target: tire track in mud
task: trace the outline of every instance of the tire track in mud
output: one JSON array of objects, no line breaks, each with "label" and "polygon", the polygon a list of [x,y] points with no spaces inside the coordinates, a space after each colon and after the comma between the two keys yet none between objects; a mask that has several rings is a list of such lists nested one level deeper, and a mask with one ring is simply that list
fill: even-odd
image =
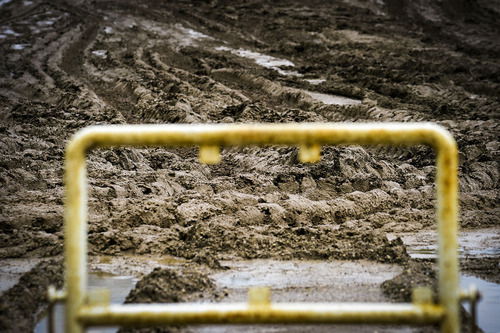
[{"label": "tire track in mud", "polygon": [[[90,50],[97,44],[106,44],[106,35],[102,30],[103,20],[92,19],[83,26],[78,25],[58,38],[52,40],[45,49],[37,54],[38,71],[46,79],[41,86],[54,82],[54,87],[66,91],[58,102],[59,106],[73,105],[78,109],[82,106],[93,114],[111,108],[112,117],[119,121],[146,122],[266,121],[370,121],[384,119],[404,121],[426,120],[433,119],[426,115],[407,110],[392,110],[365,103],[359,106],[342,107],[321,104],[296,88],[283,86],[279,81],[274,82],[258,74],[250,74],[241,69],[209,69],[208,76],[200,75],[185,68],[176,68],[165,64],[178,53],[170,53],[170,58],[164,59],[157,50],[158,36],[147,32],[139,44],[151,44],[147,47],[128,45],[133,48],[115,56],[113,48],[106,56],[113,60],[99,62]],[[355,185],[366,181],[356,179],[375,178],[380,186],[381,182],[390,182],[383,191],[390,197],[389,191],[395,191],[393,185],[401,182],[401,175],[384,177],[372,167],[366,172],[359,172],[360,165],[356,165],[355,171],[341,173],[335,181],[343,190],[321,195],[330,199],[338,197],[342,198],[357,190],[366,191],[366,186]],[[414,150],[405,154],[401,150],[392,148],[382,148],[365,150],[387,159],[394,161],[413,159]],[[125,157],[129,169],[139,169],[141,164],[148,163],[141,150],[128,150],[113,159],[120,161]],[[265,165],[266,154],[253,149],[249,158],[238,156],[239,162],[248,167],[256,157],[264,163],[260,170],[271,167],[279,175],[288,173],[288,166],[282,171],[279,165]],[[493,178],[498,180],[498,175],[487,172],[465,178],[466,188],[479,190],[477,179],[488,185]],[[497,197],[487,190],[482,190],[479,201],[487,203],[485,215],[493,215],[496,211]],[[424,176],[419,174],[421,186],[428,187],[433,170],[429,166]],[[123,66],[129,71],[128,78],[120,77],[120,71],[113,75],[113,68]],[[66,7],[68,13],[90,17],[88,11]],[[388,207],[359,213],[357,216],[383,213]],[[195,182],[215,188],[209,176]],[[114,85],[105,83],[110,80],[118,81],[110,94],[99,92]],[[215,50],[203,51],[205,56],[216,57],[220,56]],[[412,190],[403,187],[397,197],[402,198]],[[300,182],[291,179],[289,186],[301,188]],[[465,200],[477,201],[477,195],[465,195]],[[294,160],[293,152],[289,150],[284,160]],[[237,165],[231,165],[237,169],[231,174],[246,172]],[[138,26],[132,23],[129,28],[137,35]],[[266,177],[258,182],[262,187],[271,177]],[[105,82],[98,82],[101,73],[106,73]],[[431,202],[431,195],[423,195],[423,201]],[[360,201],[356,206],[371,201],[369,197]],[[74,86],[76,93],[67,93],[68,87]],[[465,206],[477,208],[477,204],[465,202]],[[119,109],[132,109],[133,113],[116,111]],[[98,207],[96,211],[109,211],[106,207]],[[192,187],[189,181],[179,187]],[[429,219],[429,213],[425,213],[421,219]],[[391,205],[399,210],[397,200]],[[287,188],[276,186],[278,192]],[[397,168],[392,161],[389,169]],[[169,82],[167,87],[157,82]],[[464,223],[473,225],[479,222],[475,221]],[[204,48],[196,44],[190,48]],[[472,214],[465,214],[466,218],[472,218]],[[491,185],[492,192],[498,185]],[[433,223],[420,221],[428,226]],[[96,198],[94,202],[100,202],[102,198]],[[410,214],[414,223],[415,214]],[[278,206],[283,202],[272,202]],[[195,58],[188,61],[196,63]],[[225,31],[232,30],[226,26]],[[304,168],[298,167],[304,173]]]},{"label": "tire track in mud", "polygon": [[[126,119],[133,122],[150,121],[196,122],[203,121],[285,121],[289,120],[314,121],[351,121],[388,119],[404,121],[427,120],[432,118],[407,110],[391,110],[368,105],[349,107],[326,106],[294,88],[289,88],[258,75],[249,74],[242,70],[222,69],[210,70],[209,77],[201,76],[186,70],[168,66],[153,46],[144,51],[142,47],[132,50],[135,67],[131,72],[135,74],[129,82],[124,83],[123,79],[116,85],[124,98],[132,92],[136,96],[125,103],[144,110],[132,116],[122,112]],[[65,94],[58,104],[62,106],[70,104],[77,100],[82,104],[91,103],[96,111],[108,107],[102,97],[98,97],[93,91],[100,91],[101,85],[88,89],[86,85],[92,86],[92,75],[97,75],[104,70],[106,64],[99,64],[103,69],[93,68],[93,73],[88,73],[89,50],[96,42],[104,43],[96,38],[102,34],[102,20],[92,19],[83,26],[77,26],[60,37],[47,42],[49,46],[42,51],[35,52],[37,59],[36,71],[44,78],[41,87],[48,85],[63,90],[72,85],[80,92],[76,94]],[[467,188],[477,190],[478,179],[485,184],[491,184],[499,176],[488,172],[466,177]],[[172,83],[171,89],[180,91],[164,95],[161,89],[138,83],[141,81],[151,82],[158,81],[167,81]],[[381,154],[392,160],[401,159],[401,151],[392,149],[373,149],[376,154]],[[92,17],[87,11],[80,8],[59,6],[58,9],[64,10],[74,16]],[[489,200],[488,208],[495,210],[496,197],[482,191],[481,201]],[[42,11],[44,4],[39,4],[29,12]],[[218,100],[211,110],[205,111],[212,100]],[[169,101],[170,106],[158,104],[157,100]],[[141,152],[134,159],[144,162]],[[254,102],[259,96],[268,96],[262,101]],[[230,117],[233,112],[239,113],[240,118]],[[199,96],[204,94],[211,97],[200,100]],[[191,107],[196,103],[203,106],[203,111],[198,107]],[[217,55],[216,51],[209,51],[209,56]],[[26,17],[27,13],[9,21]],[[114,103],[114,107],[120,107],[124,103]],[[219,116],[221,108],[223,114],[227,111],[227,116]],[[371,172],[372,176],[380,178],[377,173]],[[498,185],[491,185],[490,189],[495,190]],[[290,105],[297,111],[289,112]],[[345,178],[349,179],[354,176],[345,174]],[[246,92],[242,94],[241,89],[244,85]],[[119,65],[128,66],[123,60]],[[113,105],[113,98],[106,99]],[[231,27],[226,27],[223,31],[230,31]],[[209,30],[213,30],[212,25],[208,24]],[[147,44],[156,44],[150,40]],[[256,90],[248,91],[253,86]],[[223,95],[230,95],[229,100]],[[147,60],[143,61],[145,52]],[[90,82],[82,83],[90,78]],[[269,116],[261,118],[261,114]],[[253,151],[253,155],[261,154]],[[132,30],[137,30],[135,25]]]}]

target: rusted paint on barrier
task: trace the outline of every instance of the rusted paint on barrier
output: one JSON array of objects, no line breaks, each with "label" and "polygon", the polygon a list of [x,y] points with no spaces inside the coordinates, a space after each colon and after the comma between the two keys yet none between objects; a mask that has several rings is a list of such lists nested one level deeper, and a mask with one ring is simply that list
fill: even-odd
[{"label": "rusted paint on barrier", "polygon": [[[133,325],[179,323],[349,323],[428,323],[441,322],[441,332],[459,333],[459,284],[457,248],[457,215],[458,209],[457,150],[455,141],[445,128],[429,123],[358,123],[354,124],[338,123],[292,123],[288,124],[210,124],[188,125],[114,125],[89,127],[78,132],[68,144],[66,152],[65,179],[66,187],[65,228],[66,289],[66,331],[80,333],[87,325],[106,324]],[[87,190],[85,158],[87,152],[98,147],[139,146],[204,146],[200,155],[205,162],[214,163],[218,161],[217,147],[251,145],[293,145],[305,149],[301,155],[306,162],[316,161],[320,146],[332,144],[387,145],[411,145],[424,144],[433,147],[437,153],[437,217],[439,237],[439,303],[435,305],[429,304],[371,304],[367,303],[345,304],[300,303],[296,304],[273,303],[265,308],[234,304],[211,304],[212,309],[206,309],[207,304],[181,305],[127,305],[91,306],[86,304],[87,290]]]}]

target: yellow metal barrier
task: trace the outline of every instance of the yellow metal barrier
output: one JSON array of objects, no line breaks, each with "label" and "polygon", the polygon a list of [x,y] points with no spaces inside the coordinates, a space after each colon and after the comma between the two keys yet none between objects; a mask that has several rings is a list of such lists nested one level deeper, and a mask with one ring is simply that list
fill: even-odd
[{"label": "yellow metal barrier", "polygon": [[[315,123],[287,124],[211,124],[189,125],[118,125],[89,127],[78,132],[67,145],[65,170],[66,194],[65,221],[65,259],[66,265],[65,288],[66,314],[65,331],[79,333],[89,326],[102,325],[141,326],[148,325],[198,324],[302,323],[378,323],[421,324],[441,323],[441,332],[459,332],[459,282],[457,252],[457,148],[454,139],[444,128],[431,123],[365,123],[361,124]],[[439,266],[438,303],[434,304],[430,298],[420,299],[408,304],[374,303],[273,303],[265,301],[256,301],[255,290],[249,303],[209,304],[184,303],[180,304],[110,304],[87,292],[87,188],[85,158],[89,150],[99,147],[136,146],[200,146],[200,160],[206,163],[216,163],[220,161],[220,146],[260,145],[295,145],[300,147],[299,158],[304,162],[316,162],[319,158],[321,145],[331,144],[388,145],[414,145],[423,144],[433,147],[437,154],[437,216],[439,239],[438,262]]]}]

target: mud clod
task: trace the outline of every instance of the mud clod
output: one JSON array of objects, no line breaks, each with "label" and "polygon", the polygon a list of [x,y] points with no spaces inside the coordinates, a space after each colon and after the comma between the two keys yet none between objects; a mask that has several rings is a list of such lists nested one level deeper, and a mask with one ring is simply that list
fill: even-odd
[{"label": "mud clod", "polygon": [[155,268],[152,272],[139,281],[136,286],[127,297],[125,303],[175,303],[189,300],[203,293],[214,289],[214,285],[207,275],[194,270],[185,270],[178,272],[172,269],[167,269]]},{"label": "mud clod", "polygon": [[412,290],[417,287],[429,287],[433,292],[434,298],[438,296],[436,295],[437,281],[437,275],[433,264],[429,262],[420,262],[412,260],[406,264],[402,273],[391,280],[385,281],[382,285],[382,289],[385,294],[395,300],[402,302],[411,302]]},{"label": "mud clod", "polygon": [[467,258],[461,261],[461,269],[466,272],[482,278],[489,281],[496,283],[500,283],[500,259],[493,257],[484,257],[480,258]]},{"label": "mud clod", "polygon": [[50,260],[40,263],[27,273],[22,276],[17,284],[2,294],[0,298],[0,330],[3,332],[27,332],[32,330],[41,312],[47,305],[47,291],[49,285],[53,285],[59,288],[63,285],[63,268],[62,261]]},{"label": "mud clod", "polygon": [[[221,296],[215,290],[215,286],[212,280],[205,274],[192,269],[185,269],[181,271],[170,269],[155,268],[152,272],[140,280],[135,287],[126,298],[125,303],[173,303],[190,301],[208,296],[217,298]],[[157,328],[120,329],[120,332],[188,332],[190,331],[184,327],[155,327]]]}]

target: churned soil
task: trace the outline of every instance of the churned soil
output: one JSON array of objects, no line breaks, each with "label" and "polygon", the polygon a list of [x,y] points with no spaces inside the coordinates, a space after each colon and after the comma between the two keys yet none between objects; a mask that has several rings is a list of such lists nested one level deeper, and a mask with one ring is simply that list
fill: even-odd
[{"label": "churned soil", "polygon": [[[190,269],[174,270],[166,268],[155,268],[152,272],[141,279],[127,297],[124,303],[171,303],[184,302],[195,299],[197,300],[202,299],[208,296],[213,300],[221,297],[215,290],[215,286],[213,282],[206,273],[203,273],[198,270]],[[188,331],[179,327],[159,327],[157,328],[131,329],[121,329],[120,332],[167,332]]]},{"label": "churned soil", "polygon": [[[437,272],[435,267],[432,262],[411,260],[404,265],[402,273],[393,278],[382,283],[381,288],[385,295],[398,302],[412,302],[412,289],[424,286],[431,289],[434,301],[438,300],[437,291]],[[471,328],[470,316],[461,305],[460,309],[462,322],[461,325],[461,332],[482,332],[482,331],[479,327],[475,326],[475,331]],[[438,332],[440,328],[436,326],[434,327],[428,327],[422,330],[422,332]],[[469,269],[474,272],[474,269]]]},{"label": "churned soil", "polygon": [[467,258],[462,261],[462,270],[466,272],[495,283],[500,284],[500,270],[499,259],[495,257],[484,257],[480,258]]},{"label": "churned soil", "polygon": [[2,302],[0,302],[0,330],[3,332],[27,332],[32,330],[36,323],[35,321],[46,303],[46,296],[49,285],[61,288],[63,281],[63,267],[61,261],[49,260],[40,263],[27,273],[22,276],[17,284],[2,294]]},{"label": "churned soil", "polygon": [[[460,150],[460,223],[462,228],[500,227],[499,189],[500,113],[500,6],[496,1],[476,0],[444,1],[335,1],[153,1],[32,0],[0,2],[0,258],[47,258],[63,254],[64,148],[77,130],[95,124],[198,123],[430,121],[446,127],[456,139]],[[174,256],[220,269],[219,260],[268,259],[368,260],[406,265],[410,258],[400,238],[388,240],[387,233],[402,233],[435,228],[435,155],[429,147],[323,147],[321,161],[315,164],[298,163],[296,147],[224,147],[220,165],[199,164],[196,147],[98,149],[88,155],[89,209],[89,252],[94,255]],[[496,256],[486,264],[480,261],[467,263],[467,270],[498,271]],[[18,283],[25,286],[31,278],[53,279],[53,275],[37,268]],[[9,316],[8,326],[24,328],[34,325],[30,316],[23,322]],[[20,300],[7,296],[11,289],[2,295],[0,303],[2,310]],[[27,309],[38,309],[43,302],[39,297]]]}]

